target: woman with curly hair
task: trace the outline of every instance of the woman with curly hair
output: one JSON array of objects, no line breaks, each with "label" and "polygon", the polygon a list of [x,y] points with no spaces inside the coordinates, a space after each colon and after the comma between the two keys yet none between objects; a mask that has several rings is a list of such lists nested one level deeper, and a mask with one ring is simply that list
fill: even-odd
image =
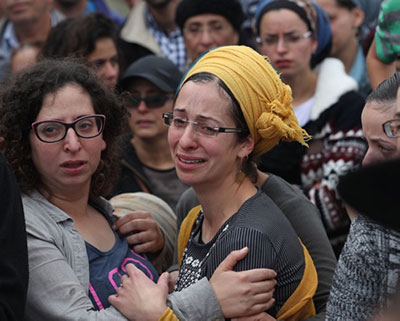
[{"label": "woman with curly hair", "polygon": [[[44,60],[16,75],[2,91],[0,98],[0,136],[4,136],[5,154],[12,166],[21,190],[26,223],[29,263],[29,282],[25,315],[26,320],[126,320],[125,316],[109,304],[108,297],[116,292],[121,283],[121,276],[126,273],[126,265],[131,262],[142,271],[153,281],[157,281],[158,275],[151,263],[131,249],[126,238],[118,235],[113,228],[112,206],[101,196],[110,193],[119,160],[117,156],[118,138],[123,130],[121,124],[126,123],[127,112],[115,97],[87,67],[70,60]],[[209,300],[218,300],[222,308],[226,307],[226,300],[237,311],[257,312],[270,304],[259,304],[270,299],[268,293],[261,299],[249,297],[259,292],[272,291],[274,272],[263,269],[256,271],[234,273],[224,265],[220,270],[226,270],[237,286],[235,290],[224,291],[224,273],[216,274],[215,280],[200,282],[197,290],[205,295],[205,299],[199,303],[196,293],[192,296],[198,305],[198,315],[206,319],[211,318],[214,312],[210,307]],[[171,301],[180,307],[181,314],[188,308],[187,299],[184,293],[170,297]],[[226,263],[233,266],[243,255],[243,251],[232,254]]]},{"label": "woman with curly hair", "polygon": [[29,259],[29,283],[26,310],[26,320],[51,320],[104,318],[115,320],[126,320],[117,310],[109,307],[108,296],[116,291],[127,262],[133,263],[155,282],[159,276],[148,260],[133,251],[124,237],[120,237],[112,228],[112,209],[110,204],[100,196],[110,191],[112,180],[116,175],[118,160],[116,156],[117,140],[127,116],[126,110],[86,67],[71,61],[55,61],[51,60],[39,63],[16,77],[4,90],[1,97],[0,130],[5,139],[5,154],[12,166],[21,189],[25,214]]}]

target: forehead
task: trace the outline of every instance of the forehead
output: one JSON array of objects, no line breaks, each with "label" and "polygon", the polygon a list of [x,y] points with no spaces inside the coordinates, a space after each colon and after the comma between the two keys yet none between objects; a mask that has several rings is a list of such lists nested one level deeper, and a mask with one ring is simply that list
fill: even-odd
[{"label": "forehead", "polygon": [[363,110],[361,119],[362,121],[362,126],[364,134],[367,137],[369,133],[376,135],[385,136],[382,128],[382,124],[387,121],[393,119],[394,111],[394,101],[392,104],[388,103],[369,102],[365,106]]},{"label": "forehead", "polygon": [[95,47],[94,51],[89,54],[88,59],[91,60],[101,58],[106,58],[117,55],[117,52],[116,45],[113,39],[108,37],[106,38],[101,38],[97,39],[95,43]]},{"label": "forehead", "polygon": [[183,85],[175,101],[174,110],[181,110],[193,117],[199,116],[210,117],[222,122],[228,117],[232,120],[231,111],[231,100],[227,93],[224,92],[222,88],[218,85],[216,81],[201,83],[189,81]]},{"label": "forehead", "polygon": [[194,16],[186,20],[184,26],[186,27],[192,25],[209,25],[217,23],[229,24],[230,26],[230,22],[224,17],[220,15],[214,14],[202,14]]},{"label": "forehead", "polygon": [[54,92],[46,94],[43,99],[43,103],[38,115],[38,119],[46,118],[59,119],[66,118],[70,116],[73,117],[77,114],[82,115],[94,113],[94,109],[91,98],[85,89],[79,85],[71,83],[72,84],[67,84]]},{"label": "forehead", "polygon": [[307,30],[307,25],[294,11],[287,9],[279,9],[277,10],[272,10],[263,15],[260,26],[261,32],[273,33],[281,31]]}]

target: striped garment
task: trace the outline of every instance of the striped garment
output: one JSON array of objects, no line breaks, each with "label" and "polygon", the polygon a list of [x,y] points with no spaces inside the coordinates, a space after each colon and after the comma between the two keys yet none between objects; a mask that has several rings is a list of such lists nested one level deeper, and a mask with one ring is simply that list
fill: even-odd
[{"label": "striped garment", "polygon": [[400,57],[400,0],[385,0],[382,4],[381,11],[379,15],[379,22],[375,32],[376,52],[378,57],[382,62],[387,63],[391,63]]},{"label": "striped garment", "polygon": [[248,246],[249,254],[235,266],[235,270],[240,271],[256,268],[271,268],[277,272],[277,284],[274,294],[276,301],[274,307],[267,312],[275,317],[276,314],[298,286],[302,279],[305,266],[304,255],[296,234],[284,215],[276,206],[271,199],[260,190],[256,194],[245,202],[241,207],[238,212],[225,222],[211,241],[205,244],[201,240],[201,228],[204,216],[201,211],[193,228],[191,236],[184,252],[175,291],[180,291],[206,276],[209,280],[217,267],[230,252]]}]

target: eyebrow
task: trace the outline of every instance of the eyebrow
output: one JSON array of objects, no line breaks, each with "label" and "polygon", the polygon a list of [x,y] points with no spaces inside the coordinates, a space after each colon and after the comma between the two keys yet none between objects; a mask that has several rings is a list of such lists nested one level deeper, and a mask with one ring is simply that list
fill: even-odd
[{"label": "eyebrow", "polygon": [[[211,120],[217,122],[219,125],[220,123],[221,122],[212,117],[201,115],[197,115],[195,118],[203,120]],[[182,112],[182,113],[186,112],[186,109],[182,108],[176,108],[172,111],[177,112]]]}]

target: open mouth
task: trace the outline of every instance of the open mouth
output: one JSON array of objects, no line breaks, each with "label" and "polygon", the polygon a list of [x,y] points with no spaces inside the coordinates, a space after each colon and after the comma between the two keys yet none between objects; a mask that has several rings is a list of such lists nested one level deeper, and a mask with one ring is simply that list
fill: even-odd
[{"label": "open mouth", "polygon": [[75,162],[66,162],[62,164],[63,167],[68,168],[77,168],[85,164],[85,162],[83,161],[77,161]]},{"label": "open mouth", "polygon": [[202,159],[188,159],[180,157],[177,158],[183,163],[188,164],[200,164],[206,162]]}]

